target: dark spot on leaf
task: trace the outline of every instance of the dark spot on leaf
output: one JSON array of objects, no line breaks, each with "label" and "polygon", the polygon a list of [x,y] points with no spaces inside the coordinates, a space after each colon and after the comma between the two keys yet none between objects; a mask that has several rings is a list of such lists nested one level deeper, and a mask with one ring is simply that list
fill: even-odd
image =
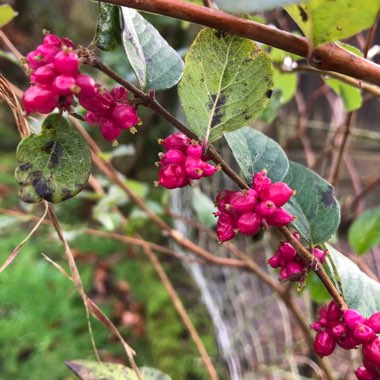
[{"label": "dark spot on leaf", "polygon": [[331,185],[330,185],[327,190],[322,193],[322,200],[323,204],[327,207],[333,204],[335,204],[334,189]]},{"label": "dark spot on leaf", "polygon": [[27,163],[24,163],[20,165],[19,164],[19,169],[22,171],[26,171],[32,168],[32,164],[29,162],[25,162]]},{"label": "dark spot on leaf", "polygon": [[63,188],[62,191],[62,201],[66,200],[72,197],[73,195],[70,189],[66,188]]},{"label": "dark spot on leaf", "polygon": [[55,142],[53,141],[49,141],[49,142],[45,144],[45,145],[42,149],[44,153],[50,154],[54,146]]},{"label": "dark spot on leaf", "polygon": [[269,100],[270,99],[273,93],[273,90],[269,90],[266,92],[266,96]]},{"label": "dark spot on leaf", "polygon": [[303,8],[303,7],[299,5],[297,6],[300,13],[301,18],[303,22],[307,22],[308,18],[308,16],[306,12]]},{"label": "dark spot on leaf", "polygon": [[215,36],[219,39],[224,37],[225,35],[225,33],[219,30],[217,31],[215,31]]},{"label": "dark spot on leaf", "polygon": [[244,117],[244,121],[245,119],[246,121],[250,119],[251,119],[251,115],[247,114],[246,114],[242,117]]},{"label": "dark spot on leaf", "polygon": [[215,107],[215,111],[212,120],[211,124],[211,128],[212,128],[218,125],[221,121],[224,115],[224,113],[222,110],[223,105],[226,103],[226,96],[222,94],[220,95],[219,96],[217,102],[216,99],[216,96],[214,95],[211,96],[213,103],[214,104],[216,102]]},{"label": "dark spot on leaf", "polygon": [[40,176],[36,176],[32,183],[32,185],[34,188],[38,196],[48,201],[51,201],[53,197],[53,189],[51,188],[46,180]]},{"label": "dark spot on leaf", "polygon": [[60,161],[60,159],[64,152],[62,145],[58,142],[57,141],[54,145],[54,147],[51,153],[50,160],[50,165],[53,166],[53,167],[58,165]]}]

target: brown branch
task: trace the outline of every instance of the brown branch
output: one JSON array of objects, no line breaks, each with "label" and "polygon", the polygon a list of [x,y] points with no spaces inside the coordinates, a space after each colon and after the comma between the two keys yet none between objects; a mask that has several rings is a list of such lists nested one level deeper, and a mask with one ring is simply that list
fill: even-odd
[{"label": "brown branch", "polygon": [[352,202],[351,208],[355,211],[358,204],[359,201],[365,197],[372,191],[377,187],[380,186],[380,176],[373,181],[365,188],[364,188],[362,192],[358,194]]},{"label": "brown branch", "polygon": [[278,29],[242,18],[231,15],[221,11],[177,0],[102,0],[100,1],[141,10],[195,23],[217,29],[233,34],[251,39],[301,56],[306,58],[310,57],[310,64],[321,70],[333,71],[359,79],[378,85],[380,85],[380,66],[370,61],[353,54],[333,43],[327,44],[316,48],[309,53],[309,45],[306,39]]},{"label": "brown branch", "polygon": [[198,350],[204,364],[210,376],[210,380],[218,380],[218,376],[215,368],[199,335],[191,320],[184,307],[178,295],[165,272],[162,266],[157,258],[149,247],[145,247],[144,252],[151,262],[161,280],[167,291],[171,299],[174,306],[188,331],[196,346]]}]

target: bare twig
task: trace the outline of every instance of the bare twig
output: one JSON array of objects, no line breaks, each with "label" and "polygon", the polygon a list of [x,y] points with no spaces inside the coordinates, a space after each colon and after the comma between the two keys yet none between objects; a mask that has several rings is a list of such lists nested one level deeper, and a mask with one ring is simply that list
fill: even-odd
[{"label": "bare twig", "polygon": [[101,0],[104,2],[128,7],[192,22],[258,41],[269,45],[310,59],[310,64],[321,70],[335,71],[340,73],[378,85],[380,85],[380,67],[374,63],[363,58],[357,56],[342,48],[338,45],[333,43],[320,46],[311,51],[308,43],[306,39],[278,29],[246,19],[234,16],[220,11],[178,0]]},{"label": "bare twig", "polygon": [[184,324],[189,332],[201,356],[203,362],[209,374],[211,380],[217,380],[218,376],[215,368],[199,335],[191,320],[186,311],[178,295],[165,272],[162,266],[157,258],[149,247],[145,247],[144,252],[151,262],[160,278],[168,293],[171,299],[173,304],[177,311]]}]

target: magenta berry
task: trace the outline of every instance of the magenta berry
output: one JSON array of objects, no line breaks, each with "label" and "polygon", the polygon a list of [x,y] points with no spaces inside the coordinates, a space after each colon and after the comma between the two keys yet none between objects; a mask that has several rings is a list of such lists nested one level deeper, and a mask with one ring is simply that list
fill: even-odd
[{"label": "magenta berry", "polygon": [[191,141],[187,136],[180,132],[173,134],[164,139],[162,143],[164,147],[166,150],[175,149],[179,150],[185,153],[187,148],[191,142]]},{"label": "magenta berry", "polygon": [[231,196],[230,203],[232,207],[232,209],[236,211],[236,212],[243,213],[251,212],[255,211],[255,210],[257,203],[257,198],[254,196],[250,194],[242,192],[236,192]]},{"label": "magenta berry", "polygon": [[295,258],[297,254],[295,249],[290,243],[284,242],[285,243],[281,243],[278,249],[279,252],[282,258],[283,258],[287,261],[293,261]]},{"label": "magenta berry", "polygon": [[336,339],[341,339],[345,338],[347,333],[347,329],[345,325],[342,323],[337,323],[337,324],[332,327],[331,327],[330,331],[332,336]]},{"label": "magenta berry", "polygon": [[286,269],[288,275],[288,279],[291,281],[296,281],[300,279],[302,277],[303,271],[302,266],[298,263],[293,261],[288,263],[287,262]]},{"label": "magenta berry", "polygon": [[76,76],[78,73],[79,65],[79,61],[77,53],[74,51],[68,51],[62,50],[55,55],[54,60],[54,67],[57,72],[64,75],[72,76]]},{"label": "magenta berry", "polygon": [[343,315],[344,321],[350,330],[354,330],[357,325],[362,324],[366,321],[365,320],[364,316],[359,313],[358,311],[351,309],[346,309]]},{"label": "magenta berry", "polygon": [[351,334],[348,335],[342,339],[338,340],[337,342],[340,347],[346,350],[350,350],[355,348],[358,346],[358,342],[355,340]]},{"label": "magenta berry", "polygon": [[284,209],[280,208],[276,208],[271,215],[265,218],[266,221],[268,225],[273,226],[279,227],[288,225],[294,218],[289,212]]},{"label": "magenta berry", "polygon": [[57,47],[58,48],[60,48],[62,43],[61,39],[56,35],[54,34],[50,34],[50,33],[46,35],[43,40],[43,44],[48,45],[53,45]]},{"label": "magenta berry", "polygon": [[64,75],[60,75],[55,78],[55,79],[53,83],[53,88],[55,92],[59,95],[70,95],[72,91],[73,86],[75,86],[75,80],[72,76]]},{"label": "magenta berry", "polygon": [[112,113],[112,117],[117,124],[118,124],[120,128],[125,129],[126,129],[130,128],[134,126],[139,122],[139,118],[135,107],[129,104],[116,104],[113,109]]},{"label": "magenta berry", "polygon": [[98,88],[94,79],[91,77],[87,75],[83,74],[79,74],[76,78],[75,84],[77,85],[80,90],[81,97],[82,96],[84,96],[90,98],[96,95],[98,91]]},{"label": "magenta berry", "polygon": [[235,225],[233,217],[229,214],[225,213],[222,212],[219,216],[218,223],[217,221],[216,231],[219,241],[222,242],[230,240],[235,236]]},{"label": "magenta berry", "polygon": [[374,340],[376,336],[372,329],[364,324],[358,324],[353,331],[352,335],[355,340],[360,344],[365,343],[369,343],[373,340]]},{"label": "magenta berry", "polygon": [[186,152],[187,156],[189,156],[195,158],[201,159],[202,153],[202,146],[198,143],[194,144],[194,142],[187,147]]},{"label": "magenta berry", "polygon": [[203,168],[203,177],[207,177],[212,176],[217,170],[218,172],[218,167],[217,167],[206,162],[205,161]]},{"label": "magenta berry", "polygon": [[240,232],[246,235],[253,235],[259,232],[261,228],[262,220],[263,219],[256,214],[252,212],[251,212],[241,215],[237,222],[237,226]]},{"label": "magenta berry", "polygon": [[322,357],[327,356],[329,356],[334,351],[336,344],[336,343],[334,339],[328,332],[324,331],[321,331],[317,333],[314,343],[314,350],[318,356]]},{"label": "magenta berry", "polygon": [[363,353],[364,357],[376,367],[380,367],[380,340],[379,338],[375,338],[371,343],[367,343],[363,344]]},{"label": "magenta berry", "polygon": [[162,155],[161,161],[164,163],[168,163],[183,164],[185,161],[186,157],[184,153],[178,150],[172,149]]},{"label": "magenta berry", "polygon": [[273,268],[279,268],[281,266],[280,263],[280,255],[278,254],[273,255],[268,261],[268,264]]},{"label": "magenta berry", "polygon": [[190,179],[200,179],[203,175],[203,162],[200,158],[196,158],[189,156],[187,156],[185,162],[185,168],[187,175]]},{"label": "magenta berry", "polygon": [[120,129],[110,120],[105,120],[100,122],[101,125],[100,130],[101,133],[105,139],[111,141],[117,138],[121,133],[121,129]]},{"label": "magenta berry", "polygon": [[263,201],[272,201],[277,207],[281,207],[288,202],[294,191],[286,184],[282,182],[276,182],[278,183],[273,183],[263,189],[260,194]]},{"label": "magenta berry", "polygon": [[267,177],[266,172],[267,174],[266,170],[262,170],[262,171],[257,173],[253,176],[252,187],[257,191],[261,193],[261,192],[271,184],[271,182],[270,178]]},{"label": "magenta berry", "polygon": [[25,110],[28,114],[37,112],[42,113],[49,113],[53,111],[57,107],[59,99],[58,95],[52,91],[51,86],[45,85],[39,85],[35,86],[32,86],[25,91],[22,99]]},{"label": "magenta berry", "polygon": [[38,46],[35,51],[40,56],[43,63],[45,64],[49,63],[53,63],[55,57],[59,52],[60,51],[58,47],[53,45],[48,45],[44,44]]},{"label": "magenta berry", "polygon": [[326,255],[327,255],[327,251],[324,251],[318,248],[313,248],[313,254],[320,262],[324,262]]},{"label": "magenta berry", "polygon": [[369,317],[365,322],[366,325],[370,327],[374,332],[376,334],[380,333],[380,312],[377,312]]},{"label": "magenta berry", "polygon": [[186,174],[182,165],[178,164],[168,164],[161,169],[159,174],[160,176],[158,184],[159,184],[166,188],[171,189],[183,187],[189,184]]},{"label": "magenta berry", "polygon": [[35,84],[52,84],[53,81],[57,75],[52,64],[48,64],[38,68],[32,73],[31,78],[31,82]]},{"label": "magenta berry", "polygon": [[343,313],[340,308],[338,304],[334,301],[331,301],[327,307],[326,311],[326,315],[325,315],[328,320],[333,321],[338,320],[342,317]]},{"label": "magenta berry", "polygon": [[256,211],[261,217],[266,218],[270,217],[276,209],[276,207],[274,203],[272,201],[268,200],[267,201],[263,201],[258,204],[256,208]]},{"label": "magenta berry", "polygon": [[376,378],[364,367],[359,367],[355,372],[355,374],[358,380],[376,380]]}]

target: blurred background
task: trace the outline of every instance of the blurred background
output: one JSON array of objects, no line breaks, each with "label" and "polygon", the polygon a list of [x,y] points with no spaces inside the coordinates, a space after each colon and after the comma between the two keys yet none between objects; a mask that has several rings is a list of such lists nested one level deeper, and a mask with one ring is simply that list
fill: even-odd
[{"label": "blurred background", "polygon": [[[173,380],[199,380],[208,378],[195,347],[151,264],[138,248],[85,233],[86,227],[132,235],[138,234],[165,246],[169,244],[158,229],[127,198],[125,194],[94,169],[92,173],[106,191],[104,195],[96,194],[90,186],[76,197],[54,207],[73,250],[87,293],[113,321],[136,352],[136,363],[158,368],[172,376]],[[205,266],[167,256],[160,256],[160,260],[184,303],[222,379],[317,379],[320,373],[316,360],[285,306],[264,284],[252,275],[228,268]],[[42,252],[67,269],[63,248],[51,227],[43,225],[25,245],[16,260],[0,276],[0,379],[75,379],[63,362],[75,359],[94,359],[83,304],[73,284],[42,257]],[[152,186],[158,172],[154,164],[160,150],[157,139],[170,133],[172,128],[156,115],[140,107],[139,112],[144,124],[137,134],[122,133],[117,149],[102,139],[96,128],[85,127],[133,190],[145,198],[147,205],[188,237],[220,256],[228,254],[208,232],[215,227],[212,199],[218,188],[234,188],[222,175],[210,181],[203,181],[199,187],[171,192]],[[344,121],[346,111],[344,101],[319,76],[301,73],[283,74],[280,67],[289,57],[275,49],[267,49],[276,63],[275,92],[267,109],[254,126],[271,136],[283,146],[291,159],[311,166],[327,179],[333,156],[326,148],[338,146],[341,136],[335,133]],[[347,230],[354,219],[365,210],[379,204],[379,193],[376,189],[380,166],[378,121],[380,111],[376,99],[366,94],[353,126],[349,152],[344,158],[336,185],[336,194],[342,206],[342,227],[334,241],[342,251],[358,261],[347,241]],[[9,2],[19,15],[2,30],[24,56],[41,42],[43,29],[71,38],[76,44],[89,45],[96,30],[98,3],[85,0],[30,1],[15,0]],[[15,153],[19,138],[10,108],[3,101],[0,105],[0,216],[0,258],[3,262],[34,225],[29,215],[42,215],[42,205],[29,205],[19,201],[13,172],[17,164]],[[143,14],[183,56],[200,28],[188,23],[153,15]],[[275,277],[265,264],[277,245],[278,237],[270,232],[253,239],[237,238],[239,247]],[[94,337],[102,360],[125,364],[125,355],[121,346],[101,324],[93,321]],[[314,276],[310,276],[308,288],[299,293],[298,302],[310,323],[319,305],[330,299]],[[22,90],[28,88],[28,79],[3,44],[0,48],[0,73]],[[108,53],[97,51],[104,61],[126,79],[135,80],[122,47]],[[359,355],[339,352],[332,357],[333,368],[349,379],[360,361]],[[178,102],[176,88],[157,94],[159,101],[179,118],[183,118]],[[261,15],[264,21],[292,31],[295,27],[285,13],[279,10]],[[378,247],[359,259],[379,276]],[[98,72],[90,72],[107,87],[113,87],[112,81]],[[224,157],[232,163],[230,150],[218,143]],[[363,43],[364,34],[350,41],[359,48]],[[3,210],[16,210],[25,216],[15,216]],[[193,220],[200,220],[206,227],[199,228]],[[371,183],[375,183],[366,194],[360,196]],[[190,254],[170,246],[185,256]],[[116,205],[124,214],[114,212]]]}]

